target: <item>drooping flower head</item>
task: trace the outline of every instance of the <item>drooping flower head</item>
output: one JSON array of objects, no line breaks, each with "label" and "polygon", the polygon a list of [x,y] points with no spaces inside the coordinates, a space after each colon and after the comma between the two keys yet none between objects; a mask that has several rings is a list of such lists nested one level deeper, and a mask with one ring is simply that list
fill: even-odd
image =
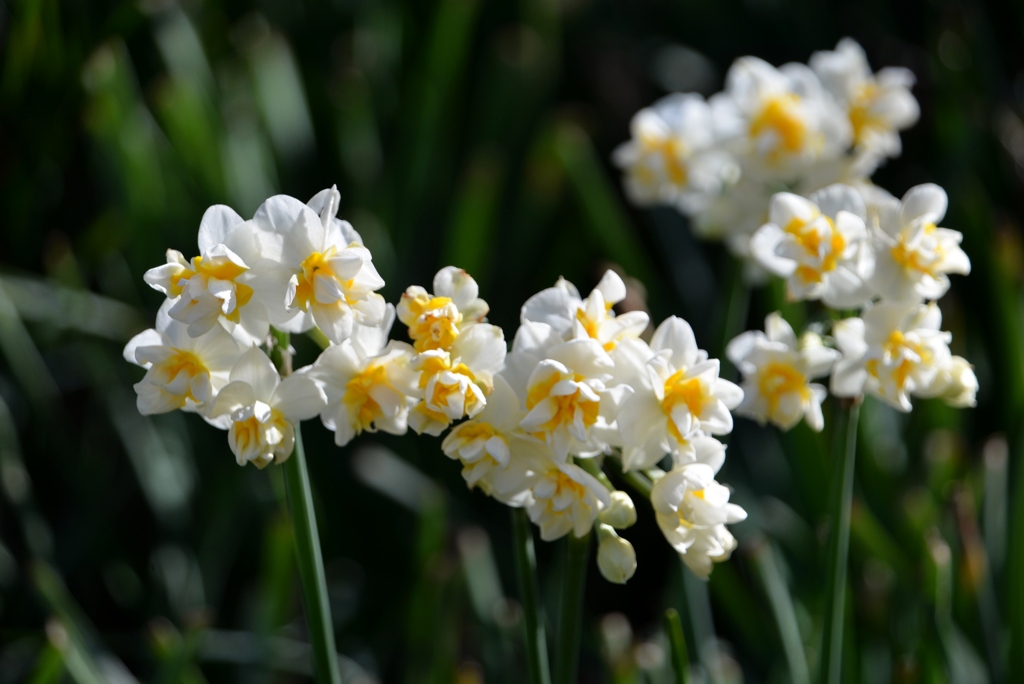
[{"label": "drooping flower head", "polygon": [[578,538],[585,536],[591,529],[599,514],[610,502],[608,490],[595,478],[580,467],[571,463],[548,459],[536,474],[536,479],[531,489],[531,502],[526,506],[531,521],[540,528],[541,538],[546,541],[555,540],[571,532]]},{"label": "drooping flower head", "polygon": [[680,465],[655,482],[651,495],[651,500],[659,527],[669,543],[681,556],[686,566],[699,577],[707,579],[715,563],[727,560],[738,543],[725,526],[745,520],[747,514],[740,506],[730,503],[730,491],[713,479],[721,465],[721,460],[709,463],[699,462]]},{"label": "drooping flower head", "polygon": [[304,374],[293,374],[282,379],[268,356],[257,347],[253,347],[239,358],[231,370],[228,384],[219,392],[215,401],[208,409],[209,418],[216,419],[227,416],[230,420],[228,431],[229,445],[240,466],[251,462],[260,469],[273,462],[281,463],[289,457],[294,446],[294,423],[314,417],[320,413],[327,401],[325,393],[316,381]]}]

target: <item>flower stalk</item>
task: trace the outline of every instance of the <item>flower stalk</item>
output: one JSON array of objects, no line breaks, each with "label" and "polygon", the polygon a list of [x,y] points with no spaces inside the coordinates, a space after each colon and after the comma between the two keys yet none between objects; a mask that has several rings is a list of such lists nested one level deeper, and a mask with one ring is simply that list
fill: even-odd
[{"label": "flower stalk", "polygon": [[[311,487],[299,424],[295,424],[295,449],[283,465],[288,504],[296,547],[301,586],[314,662],[314,671],[318,683],[340,684],[341,680],[335,649],[335,639]],[[291,372],[290,334],[274,330],[270,356],[282,376]]]},{"label": "flower stalk", "polygon": [[841,677],[842,652],[849,543],[858,422],[861,400],[857,398],[842,406],[837,423],[834,444],[835,481],[831,496],[831,525],[828,558],[828,566],[821,669],[821,680],[829,684],[839,684]]},{"label": "flower stalk", "polygon": [[524,619],[524,634],[530,684],[550,684],[551,680],[543,613],[537,578],[536,557],[531,523],[525,511],[519,508],[512,510],[512,522],[517,576]]},{"label": "flower stalk", "polygon": [[576,680],[581,637],[582,608],[590,543],[592,533],[579,538],[571,534],[566,536],[565,555],[562,577],[560,617],[554,676],[554,684],[574,684]]}]

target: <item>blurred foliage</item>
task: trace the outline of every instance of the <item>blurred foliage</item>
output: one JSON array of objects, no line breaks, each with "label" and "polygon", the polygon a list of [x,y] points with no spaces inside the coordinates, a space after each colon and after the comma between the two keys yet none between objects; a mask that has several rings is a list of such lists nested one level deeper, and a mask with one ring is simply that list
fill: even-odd
[{"label": "blurred foliage", "polygon": [[[906,417],[870,400],[864,407],[853,519],[845,682],[1017,681],[1024,670],[1024,471],[1016,462],[1024,445],[1023,216],[1024,212],[1024,9],[1019,4],[949,0],[898,3],[729,0],[714,3],[595,0],[298,1],[3,0],[0,11],[0,682],[115,682],[294,681],[310,668],[280,471],[237,468],[222,434],[191,415],[139,416],[130,386],[141,374],[120,358],[122,344],[150,321],[161,299],[140,280],[168,246],[190,253],[204,207],[225,202],[245,216],[277,191],[305,198],[337,182],[343,209],[373,251],[389,300],[451,261],[477,276],[496,322],[512,334],[524,298],[563,275],[587,290],[609,264],[634,277],[630,305],[690,319],[702,346],[720,355],[726,337],[782,305],[779,287],[755,289],[746,310],[735,264],[719,245],[697,244],[674,211],[636,211],[625,204],[608,159],[634,112],[670,89],[714,93],[733,58],[752,53],[773,62],[802,61],[848,34],[863,43],[874,66],[904,65],[917,74],[923,121],[904,136],[904,155],[875,176],[894,195],[927,180],[944,185],[952,201],[946,224],[962,231],[974,268],[941,303],[956,349],[975,363],[982,388],[977,410],[960,412],[923,401]],[[506,509],[468,490],[435,439],[367,436],[338,451],[327,431],[311,423],[306,432],[343,675],[350,682],[522,682],[522,644]],[[723,477],[751,517],[736,529],[741,549],[704,584],[684,574],[643,503],[638,525],[626,533],[638,550],[639,570],[627,587],[611,586],[589,570],[581,682],[671,682],[664,608],[678,608],[695,681],[806,682],[817,664],[824,585],[823,531],[830,437],[799,428],[785,435],[739,420]],[[550,622],[561,544],[538,547]],[[786,306],[790,321],[815,320],[821,311]],[[299,340],[299,361],[313,359],[315,346]]]}]

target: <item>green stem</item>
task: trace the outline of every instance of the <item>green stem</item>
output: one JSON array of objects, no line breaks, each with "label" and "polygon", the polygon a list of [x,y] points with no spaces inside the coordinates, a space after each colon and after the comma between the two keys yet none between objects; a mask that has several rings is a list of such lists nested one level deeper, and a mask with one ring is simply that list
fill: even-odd
[{"label": "green stem", "polygon": [[335,650],[335,640],[322,557],[310,483],[299,425],[295,425],[295,446],[291,456],[284,465],[287,496],[295,538],[300,576],[317,681],[337,684],[341,682]]},{"label": "green stem", "polygon": [[689,684],[689,658],[680,616],[676,608],[668,608],[665,613],[664,619],[671,652],[672,664],[676,674],[675,682],[679,684]]},{"label": "green stem", "polygon": [[[316,680],[321,683],[340,684],[341,680],[335,648],[335,639],[311,486],[305,456],[300,427],[297,423],[294,427],[295,441],[291,456],[283,465],[288,505],[295,541],[299,571],[310,641],[313,653]],[[272,328],[273,343],[268,353],[282,376],[290,374],[292,367],[289,334]]]},{"label": "green stem", "polygon": [[595,478],[610,492],[616,489],[610,480],[600,467],[594,458],[581,458],[576,460],[577,465],[578,465]]},{"label": "green stem", "polygon": [[550,684],[551,680],[550,673],[543,613],[537,578],[536,557],[531,523],[524,509],[512,509],[512,522],[517,576],[524,619],[525,644],[528,663],[529,680],[530,684]]},{"label": "green stem", "polygon": [[559,637],[557,643],[554,678],[554,684],[575,684],[577,671],[581,638],[582,607],[591,533],[577,539],[571,532],[566,539],[566,548],[561,591],[561,607],[559,621]]},{"label": "green stem", "polygon": [[835,472],[834,488],[831,493],[831,512],[826,601],[824,621],[821,680],[829,684],[839,684],[841,676],[841,669],[850,528],[858,422],[860,403],[859,397],[841,409],[837,423],[833,465]]}]

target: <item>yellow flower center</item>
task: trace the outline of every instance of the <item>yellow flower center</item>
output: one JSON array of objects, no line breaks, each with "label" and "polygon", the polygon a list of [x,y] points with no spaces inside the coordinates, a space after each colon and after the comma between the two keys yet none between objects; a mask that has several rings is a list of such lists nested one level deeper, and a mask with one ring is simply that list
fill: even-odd
[{"label": "yellow flower center", "polygon": [[663,138],[652,136],[643,136],[640,141],[644,148],[651,154],[660,156],[666,174],[671,184],[678,187],[684,187],[688,180],[688,168],[683,160],[686,150],[684,143],[676,138]]},{"label": "yellow flower center", "polygon": [[[244,453],[252,449],[258,449],[260,453],[252,462],[257,468],[262,469],[273,461],[273,456],[286,456],[286,454],[275,454],[279,445],[263,444],[263,435],[268,428],[275,427],[284,435],[288,434],[289,425],[283,414],[278,409],[271,409],[271,416],[267,423],[260,423],[254,415],[243,421],[233,422],[230,428],[230,439],[240,453]],[[272,451],[267,447],[273,447]]]},{"label": "yellow flower center", "polygon": [[452,300],[447,297],[433,297],[426,295],[419,295],[405,298],[405,305],[402,318],[409,328],[409,335],[414,341],[414,346],[417,351],[425,351],[435,349],[449,350],[459,335],[459,325],[464,317],[452,304]]},{"label": "yellow flower center", "polygon": [[[841,257],[847,246],[846,241],[842,234],[836,230],[833,220],[829,217],[825,216],[829,231],[825,235],[817,229],[815,220],[805,221],[799,218],[793,218],[784,228],[785,232],[793,236],[797,243],[810,255],[820,259],[820,266],[801,264],[795,271],[796,275],[806,282],[820,282],[824,274],[835,270]],[[827,245],[827,250],[822,255],[822,247]]]},{"label": "yellow flower center", "polygon": [[764,367],[759,374],[758,386],[760,393],[768,400],[770,412],[774,413],[783,396],[795,392],[800,394],[802,400],[809,398],[810,392],[806,376],[790,364],[781,362],[771,362]]},{"label": "yellow flower center", "polygon": [[380,406],[372,397],[370,393],[373,388],[380,385],[390,386],[386,368],[379,364],[370,364],[369,366],[346,383],[346,390],[342,400],[348,409],[350,414],[355,416],[357,422],[356,433],[372,429],[374,421],[383,415]]},{"label": "yellow flower center", "polygon": [[[893,330],[882,346],[882,361],[890,361],[898,357],[905,351],[910,351],[921,359],[920,364],[925,365],[931,363],[933,356],[930,350],[918,343],[907,339],[901,330]],[[894,383],[899,390],[905,387],[907,380],[918,364],[908,358],[903,358],[895,367],[890,370]],[[870,359],[864,364],[869,374],[876,378],[880,378],[880,364],[879,359]]]},{"label": "yellow flower center", "polygon": [[170,288],[170,296],[179,296],[182,292],[185,282],[198,275],[222,281],[231,282],[235,289],[236,305],[233,311],[224,317],[238,324],[240,317],[240,311],[251,299],[254,293],[252,287],[234,281],[249,269],[239,265],[224,257],[204,260],[202,256],[196,256],[191,261],[191,269],[186,269],[176,278],[172,282]]},{"label": "yellow flower center", "polygon": [[[325,306],[325,304],[316,300],[315,293],[315,278],[320,277],[338,278],[328,262],[337,256],[337,247],[331,246],[324,252],[312,252],[301,264],[301,272],[296,290],[294,303],[302,310],[308,312],[311,305]],[[340,281],[345,291],[344,303],[352,306],[357,301],[349,298],[347,291],[353,284],[353,280]],[[343,300],[339,300],[333,305],[340,306]]]},{"label": "yellow flower center", "polygon": [[528,390],[527,401],[527,409],[531,410],[542,401],[549,398],[555,402],[555,411],[553,416],[541,426],[539,434],[543,434],[552,432],[562,425],[568,425],[574,422],[577,408],[581,411],[584,425],[588,428],[596,423],[599,412],[599,401],[593,401],[582,397],[579,389],[568,395],[550,396],[550,392],[556,384],[562,380],[571,378],[576,382],[580,382],[585,378],[577,374],[565,374],[556,372],[545,380],[535,385]]},{"label": "yellow flower center", "polygon": [[[923,254],[919,248],[910,246],[906,235],[902,232],[897,239],[897,245],[891,249],[891,253],[895,262],[908,271],[915,271],[933,276],[937,275],[937,265],[941,262],[942,252],[941,244],[936,244],[933,255]],[[935,233],[936,227],[934,223],[926,223],[923,228],[925,234]]]},{"label": "yellow flower center", "polygon": [[759,113],[752,121],[750,125],[750,137],[757,137],[767,132],[774,132],[780,141],[780,147],[773,151],[773,155],[778,153],[779,149],[789,153],[799,152],[805,146],[807,135],[807,130],[799,109],[800,97],[791,93],[787,93],[770,98],[764,105]]},{"label": "yellow flower center", "polygon": [[872,83],[865,83],[860,86],[852,99],[848,112],[848,116],[852,130],[855,144],[862,143],[867,133],[874,130],[885,129],[884,121],[872,114],[871,109],[877,98],[877,87]]},{"label": "yellow flower center", "polygon": [[[583,327],[589,337],[599,341],[599,326],[600,322],[589,318],[586,312],[582,307],[577,307],[576,318]],[[610,340],[602,344],[604,350],[609,352],[615,349],[617,345],[616,340]],[[606,302],[606,312],[612,308],[612,304]]]},{"label": "yellow flower center", "polygon": [[198,357],[188,351],[175,350],[176,354],[153,366],[152,371],[159,383],[167,385],[183,375],[187,378],[185,393],[177,396],[177,404],[179,408],[184,405],[187,399],[200,402],[191,392],[191,381],[198,375],[210,373],[207,368]]},{"label": "yellow flower center", "polygon": [[681,435],[675,423],[672,419],[672,413],[677,405],[684,404],[695,418],[699,418],[706,406],[714,402],[714,398],[707,392],[698,378],[685,378],[685,370],[678,370],[664,382],[664,397],[661,404],[664,412],[669,418],[668,423],[669,432],[678,442],[683,443],[687,440]]}]

